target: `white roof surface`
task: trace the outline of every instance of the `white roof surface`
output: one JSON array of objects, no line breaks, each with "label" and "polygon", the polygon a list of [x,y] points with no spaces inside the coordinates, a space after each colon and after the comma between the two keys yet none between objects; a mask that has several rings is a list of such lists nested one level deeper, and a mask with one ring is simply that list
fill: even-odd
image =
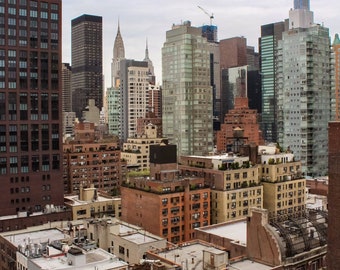
[{"label": "white roof surface", "polygon": [[244,260],[239,262],[233,263],[230,265],[228,265],[228,269],[231,270],[270,270],[274,267],[272,267],[249,260]]},{"label": "white roof surface", "polygon": [[27,230],[23,233],[15,233],[14,231],[12,235],[8,235],[3,238],[7,239],[10,242],[15,246],[17,247],[20,245],[24,246],[24,244],[32,243],[51,242],[55,240],[61,240],[65,238],[65,237],[64,233],[59,230],[55,229],[48,229],[44,230],[36,231],[29,232],[31,231]]},{"label": "white roof surface", "polygon": [[182,246],[178,248],[172,249],[158,253],[156,254],[159,256],[163,258],[183,266],[186,270],[185,266],[188,262],[189,266],[195,265],[196,269],[203,269],[203,262],[202,264],[203,256],[203,251],[209,251],[213,253],[218,254],[225,252],[216,248],[207,246],[199,243],[192,243],[194,244],[190,244]]},{"label": "white roof surface", "polygon": [[138,244],[149,243],[154,242],[159,240],[156,239],[141,233],[134,233],[125,236],[121,236],[123,237],[121,238],[131,242]]},{"label": "white roof surface", "polygon": [[246,220],[241,220],[241,221],[230,223],[226,223],[222,225],[207,227],[198,230],[200,230],[215,235],[226,238],[236,241],[239,241],[240,244],[246,245],[247,237],[247,224]]},{"label": "white roof surface", "polygon": [[121,267],[127,267],[127,263],[119,260],[114,255],[107,252],[101,249],[97,249],[90,251],[85,254],[86,258],[86,265],[78,265],[72,266],[68,265],[68,259],[64,255],[46,258],[42,257],[35,259],[31,260],[42,269],[74,269],[91,270],[95,269],[99,270],[116,269],[121,269]]}]

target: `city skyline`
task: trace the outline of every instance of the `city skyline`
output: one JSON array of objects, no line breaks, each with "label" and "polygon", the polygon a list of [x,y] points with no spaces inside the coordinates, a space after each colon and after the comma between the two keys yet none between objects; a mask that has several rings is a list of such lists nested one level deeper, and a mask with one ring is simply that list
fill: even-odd
[{"label": "city skyline", "polygon": [[[63,2],[63,62],[71,63],[71,20],[83,14],[103,16],[103,36],[104,40],[103,57],[103,73],[105,77],[105,89],[110,86],[111,78],[111,63],[113,55],[113,46],[119,21],[125,48],[125,55],[127,59],[144,60],[146,40],[148,40],[149,53],[155,67],[156,82],[161,84],[161,50],[166,38],[166,31],[170,29],[172,24],[178,24],[189,19],[193,26],[201,26],[205,24],[210,24],[210,18],[198,6],[202,7],[207,13],[215,15],[212,23],[218,27],[218,40],[238,36],[244,36],[247,40],[247,45],[253,46],[258,50],[258,38],[260,37],[261,25],[282,21],[287,18],[289,11],[294,5],[293,0],[280,0],[276,1],[262,0],[255,3],[243,0],[231,0],[227,2],[215,0],[211,1],[178,1],[164,2],[160,7],[156,1],[135,0],[127,2],[121,1],[102,1],[99,6],[94,0],[74,0]],[[315,22],[324,25],[330,29],[330,37],[333,42],[335,33],[340,32],[340,22],[337,18],[337,12],[340,8],[340,2],[334,0],[328,1],[326,6],[323,0],[311,0],[311,9],[315,15]]]}]

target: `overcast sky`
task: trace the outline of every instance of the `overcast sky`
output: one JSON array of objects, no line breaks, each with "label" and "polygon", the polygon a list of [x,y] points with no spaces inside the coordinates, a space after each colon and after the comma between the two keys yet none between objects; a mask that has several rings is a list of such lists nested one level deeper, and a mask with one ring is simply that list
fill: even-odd
[{"label": "overcast sky", "polygon": [[[103,32],[104,42],[103,57],[105,81],[105,88],[110,87],[110,65],[113,54],[113,44],[117,32],[118,20],[120,21],[120,27],[125,47],[125,55],[127,59],[143,60],[145,53],[145,43],[148,38],[149,50],[149,55],[155,67],[156,81],[161,83],[161,49],[165,40],[166,31],[171,29],[172,24],[178,24],[189,19],[194,27],[210,23],[209,16],[202,11],[198,6],[202,7],[208,13],[214,15],[213,24],[218,26],[218,40],[239,36],[247,37],[247,45],[258,48],[258,39],[261,25],[281,21],[288,17],[289,10],[293,7],[294,0],[190,0],[172,0],[168,1],[162,0],[63,0],[63,62],[71,63],[71,20],[83,14],[89,14],[103,17]],[[340,32],[340,0],[311,0],[311,9],[314,13],[314,22],[326,25],[330,30],[330,35],[333,41],[334,34]]]}]

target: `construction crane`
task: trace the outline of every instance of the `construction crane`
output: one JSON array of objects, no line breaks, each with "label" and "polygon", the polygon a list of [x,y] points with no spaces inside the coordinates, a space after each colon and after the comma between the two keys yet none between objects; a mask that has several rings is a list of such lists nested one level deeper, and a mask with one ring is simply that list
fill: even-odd
[{"label": "construction crane", "polygon": [[205,10],[205,9],[200,6],[197,7],[200,8],[205,14],[209,16],[210,20],[210,25],[212,25],[212,21],[214,18],[213,13],[210,14],[210,13]]}]

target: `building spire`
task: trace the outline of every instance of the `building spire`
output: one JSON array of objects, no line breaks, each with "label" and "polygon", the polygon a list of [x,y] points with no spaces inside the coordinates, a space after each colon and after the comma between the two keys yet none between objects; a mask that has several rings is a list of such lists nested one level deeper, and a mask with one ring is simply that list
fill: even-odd
[{"label": "building spire", "polygon": [[145,56],[144,61],[146,61],[150,60],[149,57],[148,43],[148,39],[146,37],[146,43]]},{"label": "building spire", "polygon": [[340,43],[340,41],[339,34],[335,34],[335,36],[334,40],[333,45],[339,45]]},{"label": "building spire", "polygon": [[118,26],[117,33],[114,44],[113,55],[113,59],[123,59],[125,58],[125,54],[124,43],[121,35],[120,28],[120,22],[118,18]]}]

